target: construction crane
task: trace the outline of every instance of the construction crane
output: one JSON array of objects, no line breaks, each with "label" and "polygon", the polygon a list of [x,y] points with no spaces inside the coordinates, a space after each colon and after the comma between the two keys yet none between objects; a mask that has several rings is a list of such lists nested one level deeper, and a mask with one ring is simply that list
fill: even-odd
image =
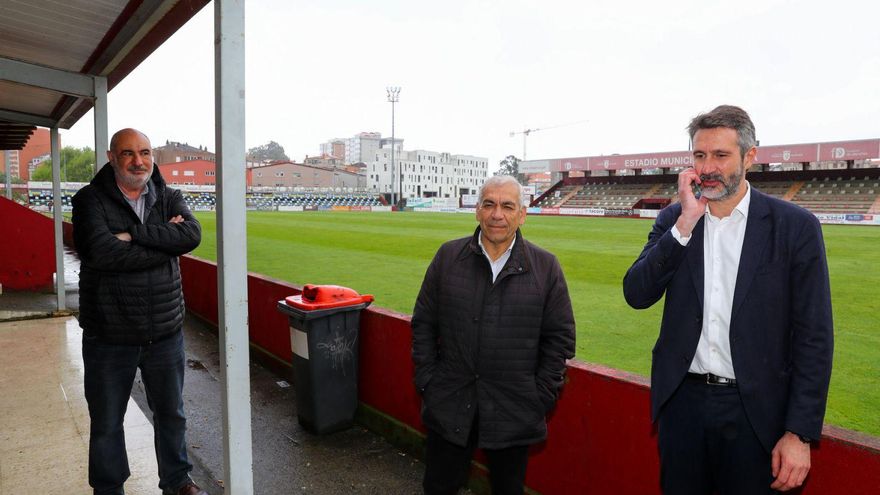
[{"label": "construction crane", "polygon": [[580,121],[557,125],[545,127],[537,128],[527,128],[520,131],[511,131],[509,134],[510,137],[514,137],[521,134],[523,137],[523,153],[522,160],[525,161],[526,159],[526,150],[527,138],[531,133],[540,131],[553,129],[575,125],[584,123],[589,121],[585,120]]}]

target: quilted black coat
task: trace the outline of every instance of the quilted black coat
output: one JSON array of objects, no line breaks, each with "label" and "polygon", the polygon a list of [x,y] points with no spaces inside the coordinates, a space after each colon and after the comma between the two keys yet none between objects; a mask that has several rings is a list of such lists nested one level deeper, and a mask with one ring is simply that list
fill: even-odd
[{"label": "quilted black coat", "polygon": [[[145,221],[141,222],[116,185],[113,167],[108,162],[89,183],[73,197],[73,227],[74,241],[81,263],[79,300],[80,304],[80,323],[85,335],[97,337],[101,342],[125,345],[141,345],[170,336],[181,329],[184,316],[184,305],[178,256],[191,251],[200,244],[201,227],[186,205],[180,191],[166,187],[158,167],[154,165],[145,206]],[[120,241],[114,234],[128,232],[132,238],[131,242]],[[168,221],[179,214],[185,222],[173,224]]]},{"label": "quilted black coat", "polygon": [[508,261],[493,284],[490,265],[478,244],[479,227],[474,236],[447,242],[438,251],[428,269],[414,308],[412,320],[415,385],[422,394],[422,419],[424,424],[452,443],[466,445],[478,409],[478,447],[495,449],[536,443],[546,438],[545,416],[554,406],[563,383],[566,359],[573,357],[575,348],[575,323],[565,278],[555,256],[525,240],[519,230]]}]

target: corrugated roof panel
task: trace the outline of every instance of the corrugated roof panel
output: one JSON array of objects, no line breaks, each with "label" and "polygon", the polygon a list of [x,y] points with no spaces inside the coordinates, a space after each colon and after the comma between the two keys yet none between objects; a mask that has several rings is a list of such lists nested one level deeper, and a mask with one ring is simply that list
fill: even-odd
[{"label": "corrugated roof panel", "polygon": [[62,95],[53,91],[0,80],[0,109],[9,110],[43,116],[50,114]]},{"label": "corrugated roof panel", "polygon": [[[107,77],[107,87],[111,89],[171,35],[207,4],[209,0],[0,0],[0,58],[94,76],[99,75]],[[20,82],[39,84],[44,82],[36,78],[21,76],[33,68],[22,68],[17,64],[5,64],[10,73],[0,73],[0,110],[28,114],[32,116],[5,116],[43,125],[53,124],[68,129],[93,106],[90,98],[61,95],[53,91],[25,85]]]},{"label": "corrugated roof panel", "polygon": [[128,2],[122,0],[92,0],[38,1],[4,0],[0,5],[0,56],[71,71],[79,72]]}]

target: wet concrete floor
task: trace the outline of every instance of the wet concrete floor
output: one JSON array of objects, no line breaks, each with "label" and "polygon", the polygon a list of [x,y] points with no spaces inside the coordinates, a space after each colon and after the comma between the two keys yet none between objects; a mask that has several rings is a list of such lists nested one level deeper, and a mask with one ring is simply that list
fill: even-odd
[{"label": "wet concrete floor", "polygon": [[[2,391],[0,433],[6,457],[0,457],[0,494],[15,493],[38,482],[42,493],[89,493],[85,472],[87,458],[88,414],[82,394],[81,328],[71,316],[40,319],[25,319],[54,313],[55,294],[19,293],[0,293],[0,323],[0,334],[6,350],[19,357],[3,359],[0,383],[8,388]],[[357,425],[348,430],[324,436],[312,435],[299,425],[295,410],[295,389],[278,376],[257,363],[250,364],[252,421],[254,494],[305,493],[328,494],[356,493],[373,494],[421,494],[422,463],[377,435]],[[223,446],[219,343],[213,329],[194,317],[187,317],[184,330],[188,365],[186,370],[184,395],[188,424],[188,450],[194,467],[193,478],[212,495],[224,494]],[[126,493],[140,494],[158,493],[155,459],[152,453],[151,417],[139,375],[133,389],[126,429],[132,474]],[[67,452],[65,476],[25,478],[10,475],[11,466],[25,466],[29,463],[9,440],[27,440],[29,430],[40,437],[43,443],[23,445],[38,457],[47,452]],[[67,414],[47,419],[30,413],[44,409]],[[27,388],[40,377],[49,380],[35,388],[43,395],[29,395]],[[47,421],[64,430],[62,435],[47,433]],[[49,405],[49,396],[60,398],[58,404]],[[74,296],[69,308],[75,310],[77,301]],[[14,411],[17,423],[10,423]]]}]

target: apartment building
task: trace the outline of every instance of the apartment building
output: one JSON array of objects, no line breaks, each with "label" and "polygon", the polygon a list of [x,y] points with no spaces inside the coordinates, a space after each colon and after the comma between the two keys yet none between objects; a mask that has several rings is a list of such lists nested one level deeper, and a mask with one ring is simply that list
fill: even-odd
[{"label": "apartment building", "polygon": [[[402,189],[404,198],[457,198],[462,195],[477,194],[488,175],[488,158],[469,155],[460,155],[424,150],[414,150],[410,151],[400,150],[395,156],[394,167],[398,176],[402,175]],[[367,186],[369,191],[381,194],[388,194],[392,192],[391,147],[379,149],[367,167]],[[394,180],[393,192],[400,191],[400,185],[396,176]]]}]

